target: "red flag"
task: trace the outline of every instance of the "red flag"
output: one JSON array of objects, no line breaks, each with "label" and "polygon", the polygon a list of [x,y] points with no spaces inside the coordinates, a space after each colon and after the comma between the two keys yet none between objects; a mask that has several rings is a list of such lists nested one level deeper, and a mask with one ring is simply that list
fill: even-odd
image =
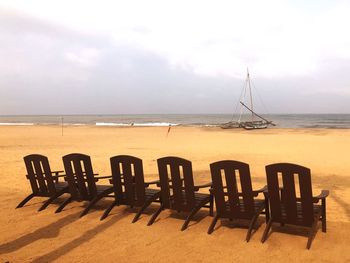
[{"label": "red flag", "polygon": [[167,132],[167,137],[171,129],[171,125],[170,124]]}]

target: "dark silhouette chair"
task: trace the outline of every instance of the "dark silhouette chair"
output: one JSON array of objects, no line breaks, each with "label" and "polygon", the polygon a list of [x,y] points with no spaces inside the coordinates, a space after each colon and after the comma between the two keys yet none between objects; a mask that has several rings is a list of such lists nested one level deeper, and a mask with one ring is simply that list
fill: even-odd
[{"label": "dark silhouette chair", "polygon": [[[310,170],[308,168],[294,164],[286,163],[279,163],[266,166],[266,170],[268,189],[268,195],[271,212],[271,216],[266,227],[262,238],[262,242],[266,241],[272,223],[288,224],[306,227],[310,228],[310,231],[307,244],[307,249],[310,249],[312,241],[316,234],[317,230],[318,221],[322,220],[322,231],[326,233],[326,198],[329,194],[329,190],[322,190],[320,195],[313,197],[312,190]],[[299,182],[300,196],[296,195],[295,180],[297,178]],[[317,204],[321,199],[321,205]],[[279,182],[279,178],[281,183],[281,186]]]},{"label": "dark silhouette chair", "polygon": [[73,201],[89,201],[88,205],[81,214],[80,217],[84,216],[91,209],[93,205],[97,203],[101,198],[109,196],[113,193],[113,187],[110,185],[96,185],[96,182],[100,179],[112,178],[109,176],[101,176],[97,177],[93,172],[90,156],[82,154],[76,153],[66,155],[62,157],[63,161],[66,175],[66,179],[68,183],[69,187],[69,192],[71,196],[62,203],[56,211],[57,214],[62,211],[65,206],[69,203]]},{"label": "dark silhouette chair", "polygon": [[210,208],[210,214],[212,217],[213,209],[213,198],[211,194],[196,193],[201,188],[210,187],[212,183],[196,186],[194,184],[192,170],[192,165],[190,161],[177,157],[165,157],[157,160],[160,180],[161,194],[161,206],[153,215],[147,225],[152,225],[157,217],[163,209],[168,209],[175,210],[179,212],[190,212],[181,229],[182,231],[186,229],[193,216],[203,207]]},{"label": "dark silhouette chair", "polygon": [[159,201],[160,197],[160,190],[148,188],[149,185],[159,183],[159,180],[145,183],[142,160],[133,156],[123,155],[110,157],[110,161],[112,173],[112,178],[109,182],[113,185],[115,200],[105,211],[100,220],[106,218],[115,205],[127,205],[131,207],[141,207],[140,209],[133,219],[133,223],[137,221],[144,210],[153,202]]},{"label": "dark silhouette chair", "polygon": [[[245,163],[231,160],[223,160],[225,161],[220,161],[210,164],[212,183],[212,187],[211,192],[213,193],[216,206],[216,214],[208,230],[208,234],[212,234],[216,223],[219,218],[226,218],[231,220],[236,219],[243,219],[250,220],[249,228],[246,237],[246,241],[249,242],[253,228],[260,214],[265,210],[266,218],[267,220],[269,216],[268,202],[266,196],[264,200],[254,199],[255,197],[267,190],[266,186],[259,190],[253,191],[251,181],[249,165]],[[241,188],[239,188],[237,177],[239,178]]]},{"label": "dark silhouette chair", "polygon": [[49,197],[49,199],[40,207],[38,211],[43,210],[57,198],[63,194],[69,191],[67,182],[59,182],[57,178],[65,176],[59,174],[64,171],[51,171],[50,165],[47,157],[42,155],[36,154],[30,154],[32,155],[25,156],[24,160],[27,171],[26,177],[30,182],[32,190],[32,194],[31,194],[18,204],[17,208],[23,207],[28,201],[34,197]]}]

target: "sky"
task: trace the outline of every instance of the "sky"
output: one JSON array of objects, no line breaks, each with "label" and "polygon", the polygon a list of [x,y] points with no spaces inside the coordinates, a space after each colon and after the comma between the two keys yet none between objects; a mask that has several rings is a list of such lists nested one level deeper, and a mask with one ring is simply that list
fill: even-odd
[{"label": "sky", "polygon": [[226,0],[207,1],[181,0],[174,1],[162,0],[94,1],[0,0],[0,115],[47,114],[159,114],[233,113],[239,99],[248,67],[254,85],[253,98],[256,109],[264,113],[350,113],[350,35],[348,31],[350,23],[350,1],[334,0]]}]

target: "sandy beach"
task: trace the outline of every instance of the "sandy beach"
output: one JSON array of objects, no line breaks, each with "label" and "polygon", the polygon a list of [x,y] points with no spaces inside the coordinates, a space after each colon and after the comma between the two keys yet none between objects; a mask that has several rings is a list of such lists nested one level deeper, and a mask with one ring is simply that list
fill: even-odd
[{"label": "sandy beach", "polygon": [[[130,127],[126,128],[81,126],[66,126],[62,137],[60,126],[2,126],[0,130],[0,262],[205,262],[279,262],[287,258],[289,262],[350,262],[350,167],[349,156],[350,142],[350,129],[270,129],[249,131],[241,130],[223,130],[219,128],[172,127],[167,137],[167,127]],[[289,162],[298,164],[311,168],[314,195],[318,195],[321,189],[330,189],[330,195],[327,201],[327,234],[319,229],[310,250],[306,250],[307,231],[300,228],[275,226],[266,243],[262,244],[260,240],[265,227],[264,216],[259,217],[259,226],[249,243],[245,242],[246,229],[247,224],[221,220],[211,236],[206,233],[212,218],[208,216],[208,210],[202,209],[186,231],[181,232],[180,228],[186,215],[163,211],[158,220],[150,227],[146,226],[151,214],[157,209],[158,204],[152,205],[136,224],[130,224],[136,210],[122,206],[114,208],[109,216],[102,222],[98,219],[111,201],[105,198],[87,215],[79,220],[79,215],[86,203],[71,203],[59,215],[54,212],[62,198],[42,212],[36,212],[46,198],[35,198],[20,209],[15,209],[16,205],[31,192],[30,186],[25,176],[26,172],[23,160],[23,156],[33,153],[39,153],[48,156],[52,170],[63,170],[62,156],[73,152],[84,153],[91,156],[94,172],[104,175],[110,175],[109,158],[114,155],[125,154],[133,155],[142,159],[146,180],[158,179],[156,159],[165,156],[178,156],[192,161],[195,182],[199,184],[210,182],[209,163],[225,159],[238,160],[249,164],[252,175],[253,187],[257,189],[265,185],[265,165],[278,162]],[[98,181],[101,184],[109,182]]]}]

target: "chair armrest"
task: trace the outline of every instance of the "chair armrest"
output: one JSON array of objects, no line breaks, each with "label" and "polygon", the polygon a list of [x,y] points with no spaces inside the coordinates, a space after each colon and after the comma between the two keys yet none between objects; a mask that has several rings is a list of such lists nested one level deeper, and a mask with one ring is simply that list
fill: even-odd
[{"label": "chair armrest", "polygon": [[[99,177],[95,176],[94,176],[95,182],[96,182],[101,179],[109,179],[113,177],[110,175],[108,176],[97,176]],[[93,174],[95,175],[97,174]]]},{"label": "chair armrest", "polygon": [[153,180],[155,181],[145,182],[145,187],[148,187],[149,185],[156,184],[159,188],[160,184],[160,181],[158,180]]},{"label": "chair armrest", "polygon": [[263,186],[261,189],[255,190],[253,190],[253,193],[255,197],[259,195],[259,193],[267,193],[268,187],[267,189],[267,185]]},{"label": "chair armrest", "polygon": [[[103,179],[112,178],[112,175],[107,175],[109,176],[103,176],[93,177],[99,179]],[[95,175],[95,174],[94,173],[94,175]]]},{"label": "chair armrest", "polygon": [[313,197],[313,202],[317,202],[316,203],[321,199],[326,199],[324,198],[328,197],[329,193],[329,190],[321,190],[321,193],[317,196]]},{"label": "chair armrest", "polygon": [[212,185],[211,181],[210,183],[208,183],[201,185],[194,186],[194,190],[197,191],[201,188],[205,188],[213,186]]},{"label": "chair armrest", "polygon": [[[59,171],[51,171],[52,174],[55,174],[55,176],[62,176],[62,175],[59,175],[60,173],[64,173],[64,171],[60,170]],[[63,176],[64,176],[64,175]]]},{"label": "chair armrest", "polygon": [[[156,182],[158,188],[159,186],[160,188],[160,180],[158,180],[157,184]],[[168,181],[168,183],[171,183],[172,181],[173,180],[169,178]],[[184,178],[179,179],[182,181],[184,181]]]}]

